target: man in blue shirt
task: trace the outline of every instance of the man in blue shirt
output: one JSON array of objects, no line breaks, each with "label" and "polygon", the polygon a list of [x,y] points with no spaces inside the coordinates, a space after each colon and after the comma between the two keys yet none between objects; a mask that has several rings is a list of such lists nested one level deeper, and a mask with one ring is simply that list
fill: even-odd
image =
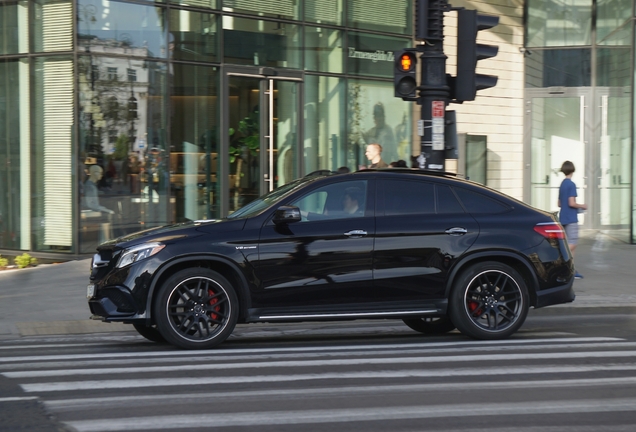
[{"label": "man in blue shirt", "polygon": [[[577,195],[575,183],[571,179],[575,169],[574,164],[570,161],[565,161],[562,165],[561,170],[566,177],[562,182],[559,189],[558,207],[560,208],[559,217],[560,222],[564,228],[572,256],[573,258],[578,241],[579,236],[578,219],[578,213],[580,209],[584,210],[588,209],[586,204],[577,204],[576,199]],[[581,279],[584,277],[575,270],[575,279]]]}]

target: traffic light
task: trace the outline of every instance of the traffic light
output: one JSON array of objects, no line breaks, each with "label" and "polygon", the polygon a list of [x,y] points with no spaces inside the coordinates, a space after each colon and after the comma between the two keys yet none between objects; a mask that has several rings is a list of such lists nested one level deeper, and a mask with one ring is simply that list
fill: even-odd
[{"label": "traffic light", "polygon": [[405,100],[417,101],[417,83],[416,74],[417,58],[416,54],[417,52],[415,48],[408,48],[395,52],[395,64],[394,79],[395,97],[399,97]]},{"label": "traffic light", "polygon": [[499,18],[495,16],[481,15],[474,10],[459,9],[458,14],[457,68],[457,74],[451,92],[451,98],[459,102],[475,100],[477,91],[493,87],[497,84],[497,76],[476,74],[477,61],[494,57],[498,54],[498,46],[478,44],[476,40],[478,31],[492,28],[498,24]]},{"label": "traffic light", "polygon": [[128,100],[128,119],[130,120],[137,119],[137,111],[138,107],[137,100],[134,96],[131,96]]}]

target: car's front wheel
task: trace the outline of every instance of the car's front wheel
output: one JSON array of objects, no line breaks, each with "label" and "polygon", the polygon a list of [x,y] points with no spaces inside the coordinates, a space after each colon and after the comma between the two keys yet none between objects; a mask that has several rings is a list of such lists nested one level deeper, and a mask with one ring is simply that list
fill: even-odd
[{"label": "car's front wheel", "polygon": [[441,317],[427,317],[403,319],[403,322],[412,329],[421,333],[430,335],[445,334],[455,329],[455,326],[448,316],[443,316]]},{"label": "car's front wheel", "polygon": [[155,307],[155,315],[158,328],[163,337],[170,343],[183,349],[207,349],[216,346],[228,338],[234,329],[238,318],[238,301],[236,293],[229,282],[220,274],[207,268],[192,268],[179,271],[172,276],[163,284],[159,290]]},{"label": "car's front wheel", "polygon": [[518,272],[506,264],[495,262],[481,262],[469,266],[459,277],[452,291],[449,303],[451,320],[463,334],[479,339],[500,339],[508,337],[517,331],[525,321],[529,307],[528,289],[524,280]]}]

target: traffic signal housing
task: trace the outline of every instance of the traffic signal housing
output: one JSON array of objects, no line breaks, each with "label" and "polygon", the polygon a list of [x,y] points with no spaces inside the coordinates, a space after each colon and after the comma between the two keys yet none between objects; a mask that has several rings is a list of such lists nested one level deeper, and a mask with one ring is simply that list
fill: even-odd
[{"label": "traffic signal housing", "polygon": [[411,101],[417,100],[417,79],[416,75],[417,63],[417,50],[414,48],[407,48],[395,52],[394,85],[395,93],[395,97],[399,97],[404,100]]},{"label": "traffic signal housing", "polygon": [[497,46],[477,44],[477,35],[479,31],[489,29],[496,26],[499,22],[499,17],[479,14],[475,10],[459,9],[458,14],[457,68],[457,74],[451,89],[451,98],[458,102],[475,100],[477,91],[493,87],[497,84],[497,76],[477,74],[476,67],[479,60],[495,57],[499,51]]}]

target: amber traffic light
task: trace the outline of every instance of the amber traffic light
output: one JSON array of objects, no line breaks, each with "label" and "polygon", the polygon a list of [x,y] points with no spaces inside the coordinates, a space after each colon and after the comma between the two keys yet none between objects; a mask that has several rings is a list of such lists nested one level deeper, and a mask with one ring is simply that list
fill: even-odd
[{"label": "amber traffic light", "polygon": [[405,49],[395,52],[395,60],[394,83],[395,96],[402,98],[405,100],[416,100],[416,95],[417,84],[416,75],[416,68],[417,62],[416,51],[412,48]]}]

